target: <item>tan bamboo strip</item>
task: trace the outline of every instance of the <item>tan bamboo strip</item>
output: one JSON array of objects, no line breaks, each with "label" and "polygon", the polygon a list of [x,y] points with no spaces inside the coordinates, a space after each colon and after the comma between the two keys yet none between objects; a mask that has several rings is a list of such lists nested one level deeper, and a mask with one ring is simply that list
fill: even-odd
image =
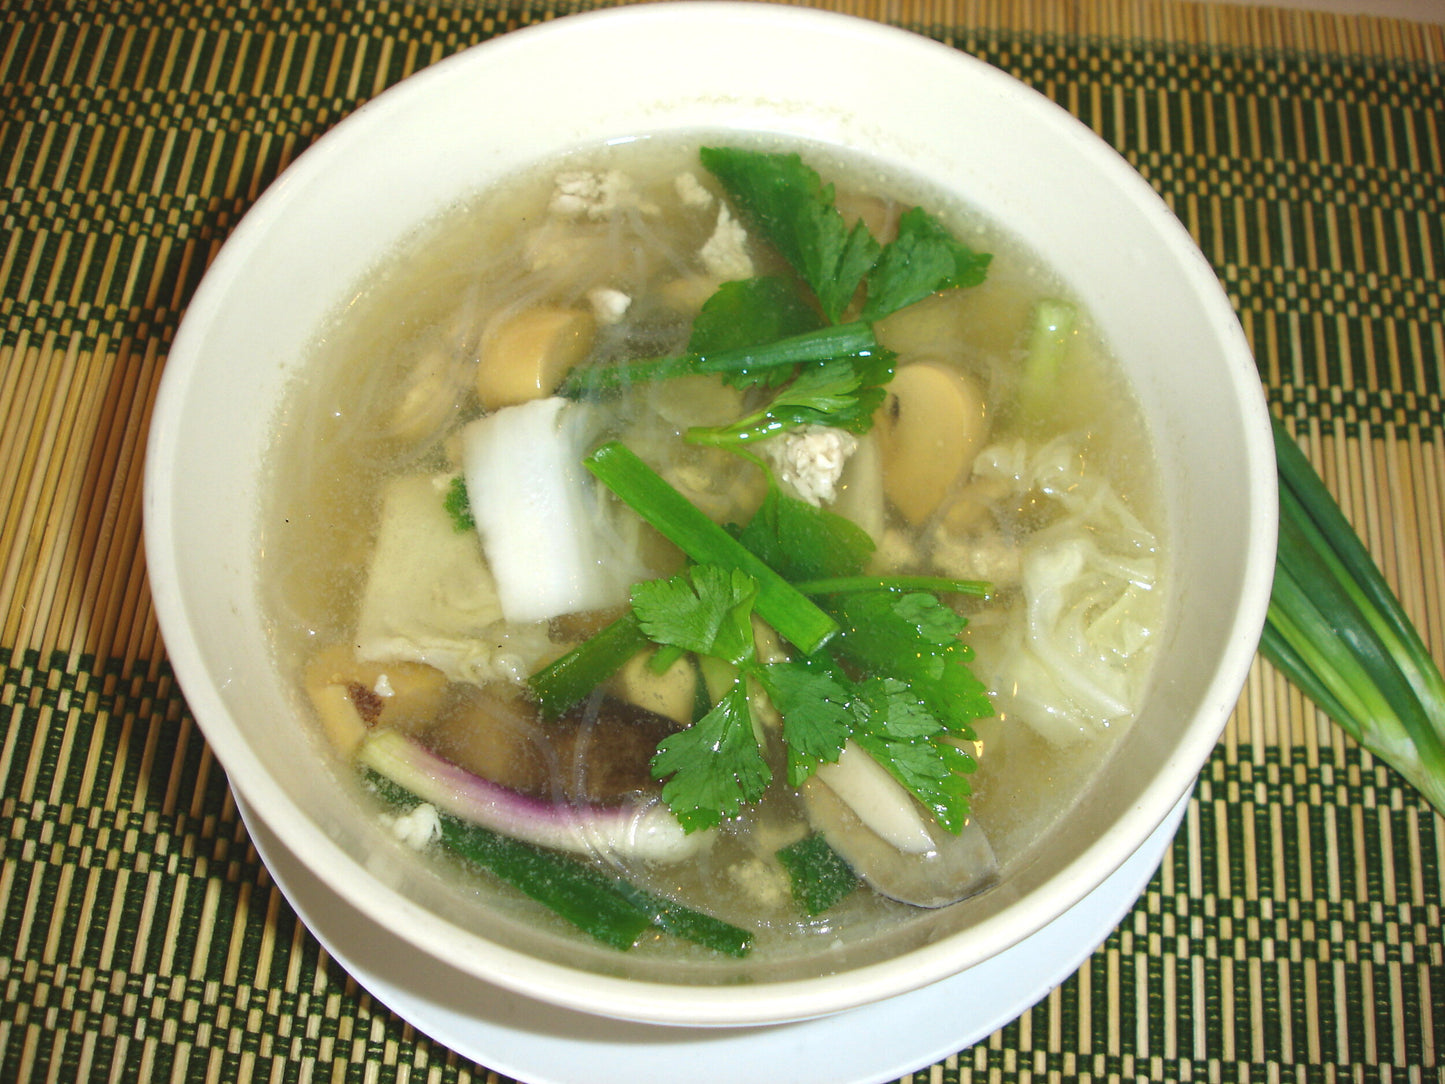
[{"label": "tan bamboo strip", "polygon": [[[26,403],[27,412],[45,422],[29,431],[35,439],[18,455],[13,447],[5,459],[7,489],[18,497],[7,517],[5,539],[9,569],[3,594],[10,621],[7,638],[43,651],[72,645],[77,628],[86,624],[76,610],[96,596],[78,588],[78,580],[93,591],[101,587],[96,576],[84,577],[84,560],[102,552],[116,539],[114,528],[126,505],[139,503],[137,452],[141,446],[142,420],[133,417],[125,431],[107,432],[107,424],[116,414],[110,368],[104,360],[76,350],[74,341],[69,349],[52,351],[48,358],[33,356],[28,364],[35,373],[46,372],[51,376]],[[134,567],[129,574],[108,577],[110,588],[135,583]],[[123,485],[118,492],[110,491],[107,482],[118,475]],[[122,397],[142,389],[120,384]],[[132,514],[128,526],[132,535],[139,526]],[[20,569],[28,582],[20,585]]]},{"label": "tan bamboo strip", "polygon": [[45,461],[37,464],[31,483],[40,511],[40,523],[30,533],[28,543],[34,550],[34,569],[27,598],[21,601],[29,626],[18,634],[18,641],[44,649],[48,645],[48,629],[70,547],[69,542],[75,520],[75,495],[84,465],[88,459],[91,432],[90,417],[102,385],[77,348],[79,343],[73,339],[63,353],[58,352],[47,363],[66,379],[55,388],[55,402],[46,405],[47,413],[57,424],[50,447],[44,449]]},{"label": "tan bamboo strip", "polygon": [[1417,626],[1434,659],[1445,659],[1445,566],[1445,496],[1445,441],[1437,439],[1426,446],[1417,433],[1412,433],[1410,444],[1411,458],[1418,465],[1413,477],[1421,510],[1415,533],[1420,538],[1423,552],[1435,556],[1422,563],[1423,595]]},{"label": "tan bamboo strip", "polygon": [[[68,596],[64,599],[62,612],[57,615],[55,638],[57,644],[83,646],[89,631],[86,616],[82,611],[100,590],[95,563],[97,553],[103,553],[105,544],[113,535],[114,510],[117,499],[110,486],[110,472],[131,450],[122,443],[123,433],[114,425],[116,397],[107,393],[99,405],[94,423],[89,464],[75,499],[74,514],[79,529],[70,548],[72,571]],[[102,338],[94,353],[103,360],[104,379],[97,382],[100,387],[111,388],[117,361],[108,351],[108,342]]]},{"label": "tan bamboo strip", "polygon": [[3,578],[0,582],[0,598],[7,607],[3,635],[5,643],[28,642],[25,638],[33,614],[27,609],[37,557],[34,533],[42,495],[30,479],[44,472],[44,452],[53,442],[59,419],[50,409],[55,397],[55,382],[64,380],[63,366],[46,365],[43,360],[56,355],[51,332],[43,346],[28,349],[20,367],[29,369],[31,378],[17,421],[19,437],[6,457],[6,490],[10,495],[1,533],[8,551]]},{"label": "tan bamboo strip", "polygon": [[1249,46],[1267,50],[1284,49],[1437,64],[1445,54],[1445,27],[1377,16],[1280,9],[1266,6],[1192,2],[1188,0],[877,0],[787,0],[793,2],[910,26],[949,28],[959,38],[978,31],[1136,39],[1192,46]]}]

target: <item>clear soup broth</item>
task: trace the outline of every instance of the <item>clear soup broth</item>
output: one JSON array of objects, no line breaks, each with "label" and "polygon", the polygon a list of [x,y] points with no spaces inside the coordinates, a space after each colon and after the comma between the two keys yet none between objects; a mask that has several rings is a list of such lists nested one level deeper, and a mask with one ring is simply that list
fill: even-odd
[{"label": "clear soup broth", "polygon": [[[648,359],[686,357],[725,283],[780,282],[799,327],[852,325],[868,303],[868,284],[831,320],[747,207],[699,159],[699,147],[724,140],[645,139],[547,163],[444,214],[378,267],[316,341],[277,424],[264,517],[263,593],[278,656],[296,683],[299,721],[331,763],[357,774],[359,803],[448,875],[485,882],[494,875],[455,853],[441,824],[484,804],[491,832],[517,831],[540,849],[747,932],[753,953],[775,953],[885,925],[995,885],[1079,798],[1142,703],[1163,621],[1167,556],[1151,449],[1140,412],[1102,342],[1047,267],[988,222],[924,186],[823,147],[744,143],[751,151],[794,151],[834,189],[833,205],[850,233],[859,222],[882,248],[898,237],[910,208],[922,207],[969,251],[991,255],[981,283],[942,289],[864,323],[894,372],[861,423],[791,422],[729,445],[695,439],[765,410],[801,369],[752,383],[697,369],[629,377],[601,391],[585,375]],[[531,678],[629,616],[636,583],[685,581],[699,563],[580,466],[583,455],[617,441],[710,521],[742,536],[774,494],[844,521],[869,542],[858,576],[892,583],[890,598],[919,593],[967,624],[948,647],[947,665],[968,666],[987,707],[933,740],[968,758],[961,830],[951,830],[881,754],[897,736],[857,733],[810,766],[759,669],[799,663],[804,653],[753,611],[745,665],[649,641],[558,721],[539,708]],[[752,742],[768,778],[719,814],[664,788],[692,770],[658,758],[668,740],[697,726],[736,687],[742,700],[729,741]],[[383,734],[409,763],[446,764],[465,782],[444,801],[376,789],[373,751]],[[811,911],[782,852],[816,837],[830,848],[795,852],[804,866],[840,859],[848,881],[822,909]],[[841,694],[828,725],[866,728],[868,666],[832,659]],[[910,576],[988,584],[986,596],[946,587],[923,591]],[[683,952],[673,935],[651,928],[642,940]],[[825,612],[847,608],[823,592]]]}]

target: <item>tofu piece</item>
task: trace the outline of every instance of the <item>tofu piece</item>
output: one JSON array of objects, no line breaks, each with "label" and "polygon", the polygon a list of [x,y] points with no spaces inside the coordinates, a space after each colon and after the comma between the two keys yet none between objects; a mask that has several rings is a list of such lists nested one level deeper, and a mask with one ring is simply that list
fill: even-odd
[{"label": "tofu piece", "polygon": [[[443,504],[450,478],[445,475],[415,475],[392,480],[386,491],[378,536],[360,608],[356,636],[357,657],[371,661],[407,660],[431,665],[454,680],[478,683],[512,676],[508,656],[535,646],[516,643],[515,634],[506,628],[494,580],[485,563],[478,538],[473,531],[457,531]],[[544,629],[537,634],[545,645]]]}]

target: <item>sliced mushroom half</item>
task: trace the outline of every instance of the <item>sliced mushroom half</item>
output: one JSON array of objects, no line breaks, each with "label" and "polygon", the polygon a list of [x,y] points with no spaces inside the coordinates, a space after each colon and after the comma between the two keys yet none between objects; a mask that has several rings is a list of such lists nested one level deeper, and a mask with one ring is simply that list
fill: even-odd
[{"label": "sliced mushroom half", "polygon": [[919,907],[938,908],[965,899],[991,886],[998,878],[998,863],[988,839],[975,818],[971,820],[957,837],[933,824],[928,825],[935,846],[930,850],[912,853],[900,850],[871,830],[826,784],[813,777],[801,788],[809,822],[864,881],[883,896]]}]

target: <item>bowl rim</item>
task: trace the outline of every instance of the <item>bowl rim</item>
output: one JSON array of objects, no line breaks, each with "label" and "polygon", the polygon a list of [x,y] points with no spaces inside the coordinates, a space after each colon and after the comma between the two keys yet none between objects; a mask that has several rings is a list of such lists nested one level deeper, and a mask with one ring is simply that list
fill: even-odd
[{"label": "bowl rim", "polygon": [[308,178],[327,170],[348,145],[406,103],[502,51],[542,48],[550,36],[588,33],[593,26],[609,23],[698,26],[712,19],[749,20],[762,32],[797,26],[866,37],[900,50],[947,56],[971,77],[1021,103],[1062,138],[1074,141],[1114,174],[1156,231],[1183,257],[1183,270],[1233,369],[1233,390],[1254,466],[1241,501],[1259,512],[1261,528],[1249,547],[1232,634],[1197,714],[1214,722],[1196,726],[1140,797],[1137,808],[1158,813],[1147,824],[1151,830],[1191,787],[1234,707],[1253,660],[1272,581],[1276,487],[1268,416],[1249,344],[1211,267],[1173,212],[1126,160],[1060,105],[979,58],[913,32],[847,14],[747,0],[692,0],[687,4],[623,6],[571,15],[506,33],[436,62],[363,104],[304,150],[261,195],[223,245],[187,308],[169,353],[153,412],[144,475],[144,542],[151,589],[168,657],[194,716],[234,786],[290,850],[327,869],[327,879],[379,922],[408,918],[403,935],[422,951],[455,962],[458,934],[476,945],[476,973],[521,993],[584,1012],[664,1024],[735,1026],[774,1023],[832,1013],[932,983],[976,962],[982,956],[961,946],[993,939],[994,950],[1013,945],[1083,898],[1098,879],[1081,875],[1087,869],[1102,876],[1118,868],[1146,836],[1131,818],[1121,818],[1049,879],[1052,892],[1037,891],[972,927],[928,947],[848,970],[845,984],[828,975],[745,986],[691,985],[605,976],[537,959],[453,927],[377,880],[299,809],[237,729],[198,648],[190,612],[177,587],[176,526],[169,488],[181,412],[194,375],[195,346],[260,238]]}]

